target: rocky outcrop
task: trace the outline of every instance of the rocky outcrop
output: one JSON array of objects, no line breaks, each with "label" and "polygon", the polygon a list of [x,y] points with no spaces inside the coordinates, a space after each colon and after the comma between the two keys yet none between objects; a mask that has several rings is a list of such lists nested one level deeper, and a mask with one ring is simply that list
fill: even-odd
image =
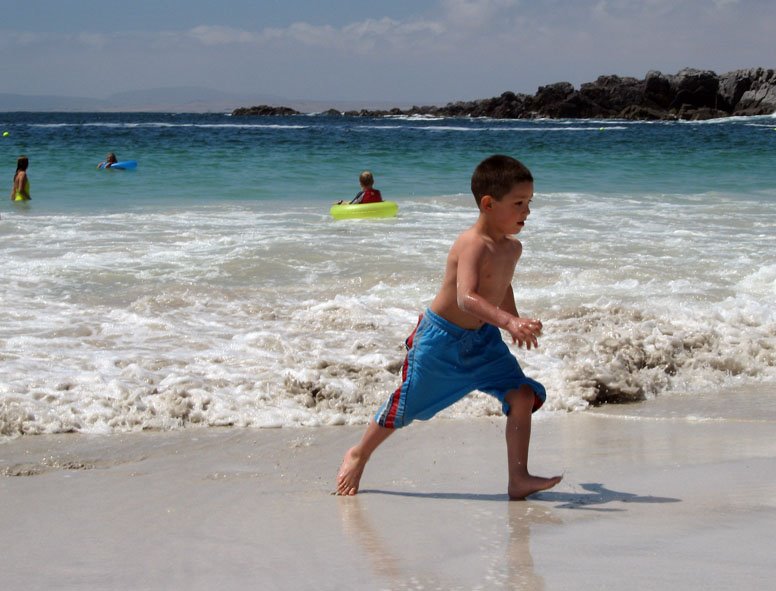
[{"label": "rocky outcrop", "polygon": [[734,115],[766,115],[776,112],[776,71],[771,69],[757,68],[732,72],[723,76],[720,83],[720,95],[725,97],[734,107]]},{"label": "rocky outcrop", "polygon": [[258,105],[260,106],[244,107],[238,108],[232,111],[232,116],[283,116],[298,115],[303,113],[287,107],[278,107],[266,105]]},{"label": "rocky outcrop", "polygon": [[[712,71],[686,68],[673,75],[650,70],[643,79],[610,75],[601,76],[593,82],[585,83],[578,89],[566,81],[540,87],[534,95],[506,92],[498,97],[479,100],[449,103],[444,106],[416,106],[406,109],[348,111],[342,115],[358,117],[407,116],[468,117],[487,117],[500,119],[547,118],[575,118],[649,120],[699,120],[732,116],[764,115],[776,113],[776,73],[773,69],[755,68],[738,70],[719,75]],[[290,108],[264,106],[235,110],[232,115],[284,115],[297,113]]]}]

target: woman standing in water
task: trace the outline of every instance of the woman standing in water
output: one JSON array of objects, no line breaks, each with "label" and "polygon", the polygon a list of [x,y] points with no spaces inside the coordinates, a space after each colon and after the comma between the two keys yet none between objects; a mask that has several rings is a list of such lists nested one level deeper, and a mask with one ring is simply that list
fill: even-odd
[{"label": "woman standing in water", "polygon": [[17,168],[14,176],[13,187],[11,193],[11,200],[16,202],[21,201],[27,201],[31,199],[30,192],[30,182],[26,171],[29,164],[29,160],[27,156],[22,155],[17,160]]}]

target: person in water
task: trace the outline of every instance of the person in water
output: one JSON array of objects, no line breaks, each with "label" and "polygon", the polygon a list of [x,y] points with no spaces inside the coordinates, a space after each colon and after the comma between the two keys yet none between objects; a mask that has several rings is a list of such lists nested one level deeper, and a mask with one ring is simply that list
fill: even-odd
[{"label": "person in water", "polygon": [[106,155],[106,160],[97,165],[97,169],[106,168],[110,168],[114,164],[118,162],[116,155],[112,151]]},{"label": "person in water", "polygon": [[15,172],[11,194],[11,200],[16,202],[27,201],[31,199],[30,190],[30,182],[26,171],[27,171],[29,164],[29,160],[27,156],[23,155],[17,159],[17,167]]},{"label": "person in water", "polygon": [[484,391],[499,400],[506,418],[506,438],[508,473],[507,493],[511,499],[523,499],[530,494],[553,487],[562,480],[561,476],[541,477],[530,474],[527,466],[532,415],[546,400],[546,390],[540,383],[525,376],[517,361],[502,338],[500,329],[506,331],[518,346],[537,347],[542,324],[539,320],[519,316],[515,302],[512,281],[517,263],[522,253],[522,245],[514,236],[522,230],[529,215],[534,186],[532,174],[522,163],[508,156],[494,155],[481,162],[472,174],[471,187],[479,212],[477,221],[456,239],[449,252],[441,287],[406,342],[408,351],[402,369],[402,383],[382,405],[368,425],[359,443],[347,450],[336,478],[336,494],[356,495],[367,462],[377,447],[399,428],[407,426],[414,420],[427,420],[474,390]]},{"label": "person in water", "polygon": [[[365,170],[359,175],[359,181],[361,189],[349,203],[350,204],[362,204],[382,202],[383,200],[380,191],[374,188],[374,178],[371,171]],[[336,203],[338,204],[342,204],[345,202],[341,200]]]}]

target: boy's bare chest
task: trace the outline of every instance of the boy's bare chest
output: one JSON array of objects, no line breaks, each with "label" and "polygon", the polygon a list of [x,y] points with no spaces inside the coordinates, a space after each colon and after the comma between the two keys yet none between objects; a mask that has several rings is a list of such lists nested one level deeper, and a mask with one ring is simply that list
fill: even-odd
[{"label": "boy's bare chest", "polygon": [[511,282],[518,259],[515,249],[502,249],[499,251],[490,251],[481,261],[480,276],[480,280],[496,284],[503,284]]}]

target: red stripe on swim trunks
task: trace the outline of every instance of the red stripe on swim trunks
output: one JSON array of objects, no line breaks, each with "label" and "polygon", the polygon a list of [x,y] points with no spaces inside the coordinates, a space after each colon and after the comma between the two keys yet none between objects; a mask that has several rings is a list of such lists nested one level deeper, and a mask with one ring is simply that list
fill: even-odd
[{"label": "red stripe on swim trunks", "polygon": [[407,377],[409,357],[409,352],[405,358],[405,359],[402,369],[402,382],[392,395],[390,407],[383,425],[388,428],[395,428],[395,418],[397,413],[403,387]]},{"label": "red stripe on swim trunks", "polygon": [[405,343],[408,350],[412,348],[417,330],[423,318],[423,314],[420,314],[416,326],[409,337],[406,339]]},{"label": "red stripe on swim trunks", "polygon": [[415,328],[407,339],[406,344],[408,351],[402,367],[402,371],[401,384],[393,394],[391,398],[391,403],[386,418],[383,425],[388,428],[395,428],[395,418],[398,410],[402,389],[407,378],[408,365],[409,361],[409,351],[412,347],[417,329],[423,317],[422,313],[419,317],[418,322]]}]

